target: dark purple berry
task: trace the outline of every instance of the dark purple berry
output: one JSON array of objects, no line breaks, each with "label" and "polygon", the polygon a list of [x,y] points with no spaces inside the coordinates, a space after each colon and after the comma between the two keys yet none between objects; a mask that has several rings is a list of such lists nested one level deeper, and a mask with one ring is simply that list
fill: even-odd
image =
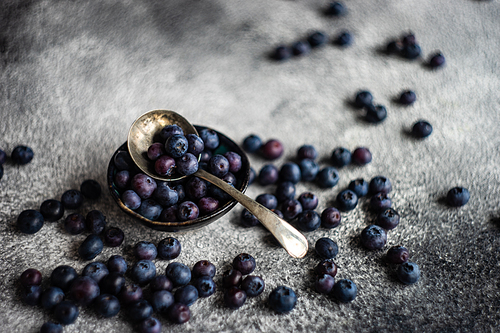
[{"label": "dark purple berry", "polygon": [[399,245],[398,246],[394,246],[389,249],[387,253],[386,258],[389,263],[397,264],[401,264],[409,260],[409,253],[408,249],[403,246]]},{"label": "dark purple berry", "polygon": [[159,134],[162,141],[164,142],[170,137],[174,135],[184,135],[184,132],[181,127],[175,124],[171,124],[173,125],[168,125],[163,128],[160,132],[160,134]]},{"label": "dark purple berry", "polygon": [[124,286],[126,282],[125,278],[120,274],[116,272],[112,272],[103,278],[102,279],[99,284],[100,289],[102,294],[105,294],[118,295],[121,290]]},{"label": "dark purple berry", "polygon": [[30,285],[32,286],[27,286],[22,288],[22,299],[25,304],[33,306],[38,305],[40,302],[41,297],[42,293],[42,289],[41,286],[37,285]]},{"label": "dark purple berry", "polygon": [[140,260],[131,267],[130,275],[132,280],[139,285],[145,285],[151,282],[156,275],[156,267],[154,263],[150,260]]},{"label": "dark purple berry", "polygon": [[189,153],[187,153],[181,157],[176,159],[177,171],[180,174],[185,176],[194,174],[198,169],[199,167],[198,160],[196,156],[188,152]]},{"label": "dark purple berry", "polygon": [[271,210],[277,208],[278,204],[278,200],[277,199],[274,195],[268,193],[264,193],[259,195],[258,195],[255,200],[255,201],[259,203],[265,207]]},{"label": "dark purple berry", "polygon": [[113,317],[118,314],[121,308],[118,298],[113,295],[106,294],[102,294],[96,298],[93,305],[95,310],[98,315],[104,318],[108,318]]},{"label": "dark purple berry", "polygon": [[219,200],[216,199],[211,197],[202,197],[198,202],[198,206],[202,215],[208,215],[216,211],[219,207]]},{"label": "dark purple berry", "polygon": [[394,55],[398,55],[401,53],[403,45],[398,41],[394,40],[391,41],[389,41],[386,47],[386,53],[390,55],[392,54]]},{"label": "dark purple berry", "polygon": [[42,227],[44,223],[44,219],[43,215],[39,212],[35,210],[25,210],[19,214],[16,224],[18,229],[23,233],[28,234],[33,234],[39,231]]},{"label": "dark purple berry", "polygon": [[155,160],[154,167],[155,173],[161,176],[169,176],[173,175],[176,169],[176,160],[172,157],[168,155],[162,155]]},{"label": "dark purple berry", "polygon": [[167,312],[167,316],[170,321],[176,324],[182,324],[186,322],[190,319],[191,313],[191,312],[188,306],[184,304],[180,303],[175,303],[170,307],[168,308]]},{"label": "dark purple berry", "polygon": [[256,152],[261,148],[262,144],[262,140],[257,135],[253,134],[251,134],[244,139],[243,144],[243,149],[246,151],[251,153]]},{"label": "dark purple berry", "polygon": [[61,202],[66,209],[76,209],[80,207],[82,205],[83,201],[83,196],[81,192],[77,190],[69,190],[65,192],[64,192],[61,198]]},{"label": "dark purple berry", "polygon": [[317,163],[310,159],[303,159],[299,162],[299,166],[301,174],[301,180],[304,181],[314,181],[319,171],[319,167]]},{"label": "dark purple berry", "polygon": [[367,164],[371,162],[372,160],[372,155],[368,148],[362,147],[358,147],[353,151],[352,156],[352,162],[357,165],[362,166]]},{"label": "dark purple berry", "polygon": [[147,153],[147,157],[152,161],[156,161],[160,156],[165,154],[166,152],[163,144],[159,142],[156,142],[149,146]]},{"label": "dark purple berry", "polygon": [[296,223],[298,228],[302,231],[308,232],[313,231],[319,228],[321,224],[321,219],[319,215],[319,214],[312,210],[306,210],[298,214]]},{"label": "dark purple berry", "polygon": [[199,163],[208,163],[208,162],[213,155],[211,151],[209,150],[205,150],[201,152],[200,157]]},{"label": "dark purple berry", "polygon": [[97,181],[90,179],[83,181],[80,187],[80,191],[84,196],[85,197],[92,200],[95,200],[99,198],[101,194],[101,187],[100,185]]},{"label": "dark purple berry", "polygon": [[169,137],[168,137],[165,143],[165,150],[168,155],[174,158],[178,158],[182,156],[187,152],[188,148],[188,141],[184,135],[176,134],[173,135]]},{"label": "dark purple berry", "polygon": [[115,227],[112,227],[105,230],[103,238],[104,238],[104,244],[109,247],[117,247],[121,245],[123,243],[125,235],[123,231],[119,228]]},{"label": "dark purple berry", "polygon": [[134,303],[142,299],[143,295],[143,291],[142,288],[135,284],[131,284],[133,285],[127,285],[122,288],[118,294],[118,297],[120,301],[123,305],[126,305]]},{"label": "dark purple berry", "polygon": [[326,259],[331,259],[335,258],[338,253],[338,247],[336,243],[332,240],[330,238],[324,237],[319,239],[318,239],[315,244],[315,250],[316,252],[321,258]]},{"label": "dark purple berry", "polygon": [[20,282],[22,286],[26,287],[34,285],[41,285],[42,279],[42,277],[41,272],[36,269],[31,268],[26,270],[20,275]]},{"label": "dark purple berry", "polygon": [[319,171],[317,175],[316,180],[319,186],[323,188],[329,188],[333,187],[338,184],[339,178],[338,170],[333,167],[325,167]]},{"label": "dark purple berry", "polygon": [[215,276],[216,271],[216,267],[210,262],[206,260],[202,260],[197,262],[194,266],[192,271],[192,275],[194,278],[198,278],[204,276],[206,276],[212,278]]},{"label": "dark purple berry", "polygon": [[218,154],[213,156],[210,160],[208,165],[209,167],[209,171],[214,175],[220,178],[227,174],[229,171],[229,162],[225,156],[221,155]]},{"label": "dark purple berry", "polygon": [[364,247],[370,250],[375,250],[380,249],[384,247],[387,241],[387,235],[385,230],[380,227],[376,225],[368,225],[361,233],[361,242]]},{"label": "dark purple berry", "polygon": [[138,194],[140,198],[145,199],[151,197],[154,191],[157,187],[157,183],[150,177],[144,174],[140,173],[134,176],[131,181],[131,185],[132,189],[133,190]]},{"label": "dark purple berry", "polygon": [[241,223],[246,227],[252,227],[257,225],[261,223],[260,222],[252,213],[250,213],[246,208],[242,210],[241,217]]},{"label": "dark purple berry", "polygon": [[340,224],[341,220],[341,215],[338,209],[333,207],[329,207],[324,210],[323,211],[321,215],[321,225],[325,228],[329,229],[337,227]]},{"label": "dark purple berry", "polygon": [[161,322],[157,319],[153,317],[149,317],[141,322],[138,327],[139,332],[142,333],[161,333],[162,329],[162,327]]},{"label": "dark purple berry", "polygon": [[419,45],[417,44],[413,44],[411,45],[403,45],[403,47],[400,54],[401,54],[401,56],[409,60],[414,60],[418,58],[421,54],[421,49]]},{"label": "dark purple berry", "polygon": [[78,305],[89,305],[100,293],[100,289],[96,281],[90,277],[86,276],[82,276],[75,279],[70,286],[69,295],[74,302]]},{"label": "dark purple berry", "polygon": [[255,180],[257,177],[256,170],[251,167],[250,166],[249,174],[248,185],[249,185],[253,184]]},{"label": "dark purple berry", "polygon": [[229,163],[229,172],[233,173],[237,173],[241,168],[242,167],[242,163],[241,156],[235,152],[229,151],[224,154]]},{"label": "dark purple berry", "polygon": [[158,253],[156,246],[153,243],[145,241],[141,241],[137,243],[136,243],[134,247],[134,254],[137,260],[152,260],[156,258]]},{"label": "dark purple berry", "polygon": [[151,301],[151,305],[152,305],[154,310],[158,313],[165,314],[170,306],[174,304],[174,297],[170,291],[166,290],[157,290],[159,291],[154,291],[152,297]]},{"label": "dark purple berry", "polygon": [[351,153],[348,149],[341,147],[336,147],[332,152],[331,159],[333,166],[340,168],[350,164],[351,162]]},{"label": "dark purple berry", "polygon": [[415,122],[412,128],[411,132],[414,137],[419,138],[423,138],[427,137],[431,134],[433,129],[431,124],[424,120],[420,120],[416,122]]},{"label": "dark purple berry", "polygon": [[130,209],[134,210],[140,207],[142,202],[142,201],[138,194],[132,190],[127,190],[121,195],[121,199],[124,205]]},{"label": "dark purple berry", "polygon": [[199,134],[202,139],[204,143],[205,149],[216,149],[219,145],[220,141],[217,132],[211,129],[206,128],[201,130]]},{"label": "dark purple berry", "polygon": [[282,156],[283,152],[284,152],[284,148],[282,144],[279,140],[273,139],[269,139],[266,143],[262,145],[261,150],[262,155],[265,159],[269,160],[273,160],[277,159]]},{"label": "dark purple berry", "polygon": [[225,291],[224,294],[224,302],[226,306],[232,309],[237,309],[241,307],[245,302],[247,297],[246,292],[236,287],[231,287],[231,288]]},{"label": "dark purple berry", "polygon": [[450,189],[447,194],[446,200],[449,206],[455,207],[459,207],[464,205],[468,202],[470,198],[470,195],[469,190],[463,187],[455,187],[451,189]]},{"label": "dark purple berry", "polygon": [[88,212],[85,219],[87,229],[92,233],[94,234],[98,234],[102,233],[105,228],[106,224],[106,220],[105,216],[99,211],[97,210],[93,210],[89,212]]},{"label": "dark purple berry", "polygon": [[20,165],[24,165],[30,163],[33,158],[34,154],[32,149],[30,147],[24,146],[16,146],[13,150],[11,154],[11,158],[14,163]]},{"label": "dark purple berry", "polygon": [[190,282],[191,278],[191,270],[185,265],[181,263],[177,262],[170,262],[167,267],[165,275],[173,282],[174,287],[178,287],[186,285]]},{"label": "dark purple berry", "polygon": [[365,120],[370,123],[380,123],[386,119],[387,115],[387,111],[384,105],[371,105],[369,106],[365,107]]},{"label": "dark purple berry", "polygon": [[169,186],[167,182],[159,182],[158,181],[156,190],[153,193],[153,197],[157,203],[158,202],[161,206],[168,207],[173,205],[177,203],[179,199],[178,193],[173,188]]},{"label": "dark purple berry", "polygon": [[79,314],[78,308],[73,301],[63,301],[54,307],[54,319],[63,325],[69,325],[75,322]]},{"label": "dark purple berry", "polygon": [[260,185],[264,186],[276,183],[278,179],[279,175],[279,171],[278,170],[275,166],[271,164],[267,164],[262,167],[259,172],[258,176],[258,180]]},{"label": "dark purple berry", "polygon": [[274,60],[281,61],[289,59],[292,55],[292,50],[288,47],[283,45],[279,45],[281,46],[276,47],[271,56]]},{"label": "dark purple berry", "polygon": [[370,200],[370,207],[373,211],[378,212],[379,212],[391,207],[392,202],[388,195],[388,194],[381,192],[383,193],[378,193],[373,196]]},{"label": "dark purple berry", "polygon": [[241,282],[241,284],[240,288],[245,292],[248,297],[255,297],[259,295],[264,291],[265,285],[264,281],[261,277],[249,275]]},{"label": "dark purple berry", "polygon": [[98,235],[94,234],[91,234],[86,238],[78,248],[78,252],[80,256],[83,260],[90,260],[94,259],[97,255],[101,253],[103,248],[103,243],[101,239]]},{"label": "dark purple berry", "polygon": [[392,185],[390,181],[387,177],[381,176],[377,176],[372,178],[369,184],[369,192],[370,194],[383,193],[389,193],[392,189]]},{"label": "dark purple berry", "polygon": [[352,191],[348,189],[342,191],[337,195],[336,202],[339,209],[340,210],[346,212],[352,210],[356,207],[358,202],[358,198],[356,194]]},{"label": "dark purple berry", "polygon": [[307,38],[308,43],[310,44],[312,48],[319,47],[323,45],[328,41],[328,37],[323,32],[319,31],[314,31],[316,32],[311,33]]},{"label": "dark purple berry", "polygon": [[391,230],[397,227],[399,223],[400,219],[400,214],[399,216],[398,212],[391,208],[388,208],[379,213],[379,214],[376,219],[375,223],[379,226],[387,230]]},{"label": "dark purple berry", "polygon": [[187,152],[197,157],[205,148],[203,140],[198,136],[194,134],[188,134],[187,133],[186,138],[188,142],[188,148]]},{"label": "dark purple berry", "polygon": [[66,265],[62,265],[57,267],[52,271],[50,279],[51,285],[59,288],[66,292],[68,291],[74,279],[78,278],[78,274],[75,269]]},{"label": "dark purple berry", "polygon": [[298,41],[294,43],[293,43],[291,47],[291,52],[292,50],[293,55],[298,56],[306,55],[306,54],[310,53],[311,49],[311,47],[309,43],[302,41]]},{"label": "dark purple berry", "polygon": [[396,271],[396,274],[398,278],[402,283],[407,284],[413,284],[417,282],[419,280],[420,276],[420,270],[418,265],[412,262],[406,262],[399,265]]},{"label": "dark purple berry", "polygon": [[50,200],[46,200],[41,204],[40,209],[40,213],[42,214],[45,221],[52,222],[56,221],[63,217],[64,213],[64,207],[60,201],[53,199],[48,199]]},{"label": "dark purple berry", "polygon": [[293,199],[294,198],[296,193],[296,189],[295,185],[291,182],[280,182],[277,186],[276,190],[275,195],[278,200],[278,202],[283,202],[289,199]]},{"label": "dark purple berry", "polygon": [[45,290],[41,293],[40,303],[42,307],[49,310],[52,309],[58,304],[63,301],[65,296],[64,292],[60,288],[56,287],[50,287]]},{"label": "dark purple berry", "polygon": [[208,186],[207,182],[197,177],[190,177],[185,186],[185,190],[188,197],[195,200],[199,199],[206,196],[208,191]]},{"label": "dark purple berry", "polygon": [[208,297],[214,294],[216,290],[216,285],[212,278],[207,276],[203,276],[197,279],[196,279],[193,285],[195,286],[198,291],[199,298],[200,297],[204,297],[202,298]]},{"label": "dark purple berry", "polygon": [[156,275],[150,283],[149,286],[151,291],[154,292],[162,290],[171,291],[172,291],[173,287],[173,283],[164,275]]},{"label": "dark purple berry", "polygon": [[293,199],[289,199],[285,201],[284,201],[282,205],[282,212],[285,219],[290,220],[291,220],[297,217],[303,210],[302,206],[298,200]]},{"label": "dark purple berry", "polygon": [[75,213],[68,215],[65,219],[64,223],[64,227],[67,232],[72,235],[76,235],[82,233],[85,229],[86,227],[85,222],[85,218],[81,215],[77,213]]},{"label": "dark purple berry", "polygon": [[164,209],[160,215],[159,219],[160,221],[169,222],[176,222],[177,220],[177,215],[178,207],[177,205],[173,205]]},{"label": "dark purple berry", "polygon": [[270,293],[269,298],[269,305],[275,312],[280,313],[285,313],[291,311],[295,306],[297,302],[297,297],[295,293],[291,288],[284,286],[278,286]]},{"label": "dark purple berry", "polygon": [[178,206],[177,217],[179,221],[184,221],[193,220],[199,217],[199,209],[197,205],[194,202],[190,201],[184,201]]},{"label": "dark purple berry", "polygon": [[320,276],[324,274],[331,275],[329,276],[335,277],[337,273],[337,267],[333,260],[329,259],[324,259],[315,267],[314,271],[316,275]]},{"label": "dark purple berry", "polygon": [[137,323],[137,322],[141,322],[147,319],[152,316],[153,312],[153,308],[149,302],[145,300],[139,300],[139,301],[129,304],[127,308],[126,307],[127,318],[130,318],[130,320]]},{"label": "dark purple berry", "polygon": [[235,269],[231,269],[224,272],[223,275],[222,283],[224,288],[238,287],[241,283],[242,279],[242,273],[238,270]]},{"label": "dark purple berry", "polygon": [[88,276],[93,279],[98,283],[105,277],[109,275],[109,271],[106,266],[106,265],[100,262],[94,262],[87,264],[84,268],[82,272],[82,276]]},{"label": "dark purple berry", "polygon": [[[122,170],[134,170],[135,166],[133,161],[128,151],[120,151],[115,154],[115,155],[113,159],[114,164],[117,169],[117,170],[121,171]],[[84,193],[84,191],[81,192]]]},{"label": "dark purple berry", "polygon": [[320,293],[325,294],[329,294],[333,288],[335,282],[334,278],[330,275],[326,274],[321,274],[323,275],[319,275],[316,277],[315,286],[315,290]]},{"label": "dark purple berry", "polygon": [[353,42],[353,38],[350,32],[348,31],[344,31],[340,33],[339,34],[335,39],[333,43],[339,46],[345,47],[350,46]]},{"label": "dark purple berry", "polygon": [[176,302],[184,304],[188,306],[192,305],[198,298],[198,291],[196,287],[192,285],[186,285],[176,289],[174,296]]},{"label": "dark purple berry", "polygon": [[446,61],[444,56],[441,52],[437,52],[433,54],[432,54],[429,59],[429,65],[430,67],[435,69],[443,66],[444,65]]},{"label": "dark purple berry", "polygon": [[357,287],[355,283],[350,280],[346,279],[342,279],[336,283],[335,284],[332,290],[332,293],[335,298],[341,302],[346,303],[347,303],[354,300],[357,294]]},{"label": "dark purple berry", "polygon": [[158,247],[157,248],[159,257],[163,259],[170,260],[177,258],[180,255],[181,251],[181,244],[176,238],[172,237],[168,237],[164,239],[163,239],[158,243]]},{"label": "dark purple berry", "polygon": [[298,197],[298,201],[300,202],[303,209],[304,210],[314,210],[317,206],[319,201],[317,196],[311,192],[304,192]]},{"label": "dark purple berry", "polygon": [[137,209],[137,213],[146,218],[147,219],[154,221],[158,219],[163,209],[163,207],[155,201],[152,199],[147,199],[142,201],[141,206]]},{"label": "dark purple berry", "polygon": [[49,322],[45,322],[40,329],[40,333],[63,333],[63,328],[61,324],[57,323]]},{"label": "dark purple berry", "polygon": [[122,275],[124,275],[127,270],[128,266],[127,262],[125,260],[122,256],[118,255],[113,255],[108,259],[107,266],[110,273],[116,272]]},{"label": "dark purple berry", "polygon": [[233,268],[241,272],[242,275],[246,275],[251,273],[255,270],[256,264],[255,259],[250,255],[246,253],[241,253],[233,259]]},{"label": "dark purple berry", "polygon": [[348,189],[354,192],[358,197],[359,198],[367,195],[369,191],[369,183],[367,182],[362,178],[358,178],[350,182],[348,186]]},{"label": "dark purple berry", "polygon": [[330,2],[325,9],[325,15],[338,17],[336,16],[342,16],[346,14],[347,12],[346,8],[345,7],[342,2],[334,1],[332,2]]},{"label": "dark purple berry", "polygon": [[366,107],[372,105],[373,100],[373,96],[369,91],[363,90],[358,92],[357,93],[355,97],[354,103],[356,107],[361,108]]},{"label": "dark purple berry", "polygon": [[403,105],[409,105],[413,104],[416,100],[416,93],[411,90],[405,90],[407,91],[403,91],[399,97],[398,102]]},{"label": "dark purple berry", "polygon": [[301,171],[299,166],[295,163],[291,162],[288,162],[283,165],[282,166],[279,172],[279,178],[281,182],[288,181],[289,181],[295,184],[299,182],[301,179]]}]

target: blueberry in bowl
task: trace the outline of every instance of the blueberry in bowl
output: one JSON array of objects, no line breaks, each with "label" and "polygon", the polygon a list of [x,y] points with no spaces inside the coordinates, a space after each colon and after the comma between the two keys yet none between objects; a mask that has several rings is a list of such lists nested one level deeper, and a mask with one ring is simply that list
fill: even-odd
[{"label": "blueberry in bowl", "polygon": [[[136,177],[142,181],[133,185],[134,189],[124,186],[117,181],[117,174],[123,170],[123,166],[116,162],[123,160],[123,156],[129,155],[126,142],[116,150],[109,163],[107,176],[108,186],[111,195],[118,205],[124,212],[138,220],[143,224],[156,230],[173,232],[199,228],[215,221],[227,213],[236,205],[237,201],[227,196],[211,192],[207,195],[219,201],[217,210],[206,212],[199,209],[199,215],[191,220],[185,216],[196,216],[194,210],[198,209],[189,203],[189,213],[185,203],[181,207],[181,201],[174,203],[169,200],[168,206],[162,206],[159,199],[161,195],[160,190],[165,191],[167,185],[171,190],[179,191],[179,186],[185,188],[187,183],[192,176],[188,176],[184,179],[162,184],[157,180],[158,186],[151,186],[150,182],[155,180],[150,177]],[[217,134],[219,141],[218,146],[211,150],[212,155],[223,155],[229,152],[233,152],[241,156],[241,166],[234,176],[232,186],[244,193],[248,186],[250,175],[250,163],[244,151],[233,141],[223,134],[207,127],[194,125],[197,133],[204,133]],[[135,165],[129,165],[130,179],[133,179],[135,174],[141,174]],[[191,201],[196,207],[199,203],[199,198],[195,199],[186,196],[183,201]],[[151,194],[142,190],[154,188]],[[142,202],[147,202],[145,206],[141,208]],[[140,192],[138,196],[136,191]]]}]

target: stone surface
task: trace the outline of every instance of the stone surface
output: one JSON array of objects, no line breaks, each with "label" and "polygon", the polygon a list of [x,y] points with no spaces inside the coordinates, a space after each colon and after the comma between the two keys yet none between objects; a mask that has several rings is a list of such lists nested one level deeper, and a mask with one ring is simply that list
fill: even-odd
[{"label": "stone surface", "polygon": [[[26,268],[38,268],[47,284],[51,270],[65,263],[81,271],[87,263],[79,260],[76,250],[87,234],[72,236],[63,231],[62,222],[48,223],[35,235],[22,234],[14,228],[18,214],[24,209],[37,209],[43,200],[60,197],[67,189],[78,189],[82,181],[91,177],[103,186],[103,197],[97,202],[85,201],[78,213],[98,209],[105,213],[109,225],[124,229],[125,241],[119,248],[107,248],[94,260],[104,262],[113,254],[125,255],[132,265],[131,247],[140,240],[157,243],[170,234],[149,230],[124,214],[114,203],[106,188],[106,169],[112,153],[126,140],[128,128],[140,114],[152,109],[173,109],[194,123],[212,127],[241,143],[248,134],[256,133],[265,141],[274,137],[285,143],[285,155],[274,162],[278,167],[295,157],[297,148],[308,143],[317,147],[321,167],[326,165],[333,148],[369,146],[374,160],[366,166],[340,169],[340,183],[332,189],[321,189],[312,184],[298,183],[297,195],[309,189],[319,196],[318,213],[333,203],[336,196],[354,178],[384,175],[391,179],[393,207],[402,215],[400,225],[389,233],[384,251],[367,251],[359,244],[359,233],[376,217],[367,212],[363,199],[355,210],[342,214],[341,226],[331,230],[321,228],[305,235],[312,247],[304,260],[293,259],[275,245],[265,229],[239,226],[240,206],[204,229],[175,234],[184,248],[177,260],[191,267],[204,258],[217,265],[217,283],[236,255],[245,251],[257,259],[255,274],[265,278],[266,291],[235,311],[223,307],[221,288],[211,298],[198,300],[192,307],[192,320],[181,326],[170,324],[166,318],[158,315],[165,332],[191,332],[458,331],[492,331],[500,325],[500,265],[500,213],[498,208],[500,184],[500,118],[498,92],[500,85],[499,1],[368,1],[346,2],[349,14],[339,19],[322,16],[323,1],[155,1],[109,0],[105,1],[5,0],[0,3],[0,148],[9,154],[16,145],[30,145],[36,155],[30,164],[18,167],[7,161],[0,185],[0,321],[4,332],[36,332],[51,316],[45,311],[22,304],[17,279]],[[358,285],[358,297],[347,305],[313,291],[313,269],[320,259],[314,254],[313,243],[322,236],[334,239],[339,246],[337,279],[348,278]],[[292,44],[317,28],[332,36],[347,28],[353,33],[354,44],[346,49],[329,45],[312,51],[309,55],[278,64],[266,57],[278,44]],[[65,332],[133,332],[134,326],[123,313],[111,319],[100,320],[91,309],[83,308],[76,322],[65,328]],[[420,282],[409,287],[396,281],[395,268],[382,260],[389,246],[405,245],[423,273]],[[389,114],[384,123],[375,126],[361,121],[362,112],[352,108],[350,102],[359,89],[370,89],[377,104],[385,104]],[[412,62],[380,53],[389,40],[411,30],[421,45],[424,58]],[[299,301],[290,314],[276,315],[266,305],[268,293],[280,284],[294,288]],[[468,187],[472,197],[466,206],[456,209],[442,204],[448,190],[455,186]],[[435,130],[426,140],[413,140],[408,134],[414,121],[426,118]],[[448,60],[444,68],[433,72],[423,65],[428,55],[440,49]],[[415,90],[417,102],[404,108],[393,101],[405,89]],[[247,192],[252,197],[275,188],[253,185]],[[250,161],[257,171],[266,162],[253,154]],[[155,260],[159,274],[169,261]]]}]

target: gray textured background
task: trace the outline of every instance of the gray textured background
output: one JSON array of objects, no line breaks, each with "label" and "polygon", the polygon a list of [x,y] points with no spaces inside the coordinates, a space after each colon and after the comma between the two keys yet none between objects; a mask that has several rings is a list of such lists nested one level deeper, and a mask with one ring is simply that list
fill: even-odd
[{"label": "gray textured background", "polygon": [[[106,191],[98,203],[86,203],[79,211],[103,210],[110,225],[124,229],[127,238],[121,248],[106,248],[95,260],[104,261],[113,254],[130,255],[130,246],[141,240],[157,242],[169,234],[156,232],[136,223],[117,208],[105,187],[107,165],[114,150],[125,141],[129,126],[138,115],[155,108],[176,110],[194,123],[213,127],[240,143],[247,134],[256,133],[264,139],[279,138],[285,145],[285,155],[274,163],[279,166],[291,158],[302,144],[313,144],[320,153],[322,167],[335,146],[369,146],[374,161],[366,167],[341,169],[339,185],[327,191],[301,182],[298,193],[309,189],[320,196],[319,212],[331,204],[338,192],[354,178],[384,175],[391,178],[393,206],[403,216],[399,227],[389,233],[387,247],[401,243],[411,250],[411,260],[421,265],[422,278],[416,285],[405,286],[395,280],[393,268],[382,261],[385,250],[368,252],[359,245],[358,234],[374,218],[361,206],[343,216],[342,225],[332,230],[321,229],[305,234],[311,244],[324,235],[336,240],[340,248],[338,278],[351,278],[359,288],[358,298],[350,304],[339,304],[330,297],[314,293],[312,269],[320,259],[311,250],[304,260],[295,260],[273,244],[264,228],[245,229],[239,225],[240,205],[216,222],[200,230],[176,234],[184,249],[178,260],[190,266],[204,258],[216,264],[219,278],[235,256],[244,251],[256,257],[258,273],[267,284],[264,294],[235,311],[224,308],[221,292],[193,304],[191,321],[176,327],[160,316],[165,332],[192,332],[433,331],[460,332],[497,331],[500,320],[500,229],[498,205],[500,173],[499,104],[500,4],[496,1],[408,1],[344,1],[350,14],[337,20],[320,15],[326,1],[199,1],[107,0],[103,1],[3,0],[0,5],[0,148],[9,153],[18,144],[31,146],[36,154],[31,164],[19,167],[7,163],[0,185],[0,332],[36,332],[51,314],[22,304],[16,282],[21,272],[30,267],[38,268],[46,278],[57,265],[68,264],[80,271],[87,263],[78,259],[76,249],[86,235],[69,236],[59,223],[47,223],[36,235],[23,235],[15,229],[15,221],[21,210],[38,208],[45,199],[59,198],[66,189],[77,188],[85,178],[97,179]],[[279,44],[300,40],[314,29],[321,29],[331,36],[346,28],[354,34],[354,45],[346,50],[329,45],[305,57],[278,64],[267,60],[267,53]],[[413,30],[426,58],[433,50],[442,50],[448,61],[444,69],[432,72],[423,66],[423,59],[411,62],[379,54],[388,40]],[[128,332],[134,330],[123,314],[111,319],[101,320],[89,309],[83,309],[76,323],[65,328],[64,332]],[[371,90],[376,102],[388,106],[388,120],[374,127],[359,120],[360,112],[348,106],[357,89]],[[299,296],[296,308],[287,315],[275,315],[266,305],[267,294],[277,285],[291,286]],[[449,189],[460,184],[471,191],[471,202],[459,209],[450,209],[440,201]],[[422,142],[405,135],[415,120],[424,118],[434,126],[434,133]],[[404,89],[415,89],[418,99],[414,106],[404,108],[391,101]],[[275,190],[254,185],[247,192],[252,197]],[[265,161],[250,155],[253,167],[258,171]],[[156,260],[159,273],[169,262]]]}]

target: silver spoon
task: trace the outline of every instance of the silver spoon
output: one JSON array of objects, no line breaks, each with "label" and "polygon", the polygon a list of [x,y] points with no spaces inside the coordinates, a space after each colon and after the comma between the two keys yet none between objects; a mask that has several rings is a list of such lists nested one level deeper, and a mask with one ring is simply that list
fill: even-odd
[{"label": "silver spoon", "polygon": [[[167,110],[153,110],[142,115],[133,123],[129,131],[127,143],[129,152],[134,162],[144,173],[153,178],[162,181],[172,181],[181,179],[182,177],[177,178],[165,177],[157,175],[151,167],[150,161],[145,157],[145,153],[153,142],[154,136],[162,130],[165,126],[169,125],[176,124],[182,128],[185,134],[198,134],[193,125],[183,117],[175,112]],[[308,242],[304,236],[287,222],[277,216],[276,214],[247,196],[217,177],[201,169],[192,175],[201,178],[220,188],[236,200],[258,219],[274,236],[290,255],[295,258],[303,258],[306,254],[308,250]]]}]

